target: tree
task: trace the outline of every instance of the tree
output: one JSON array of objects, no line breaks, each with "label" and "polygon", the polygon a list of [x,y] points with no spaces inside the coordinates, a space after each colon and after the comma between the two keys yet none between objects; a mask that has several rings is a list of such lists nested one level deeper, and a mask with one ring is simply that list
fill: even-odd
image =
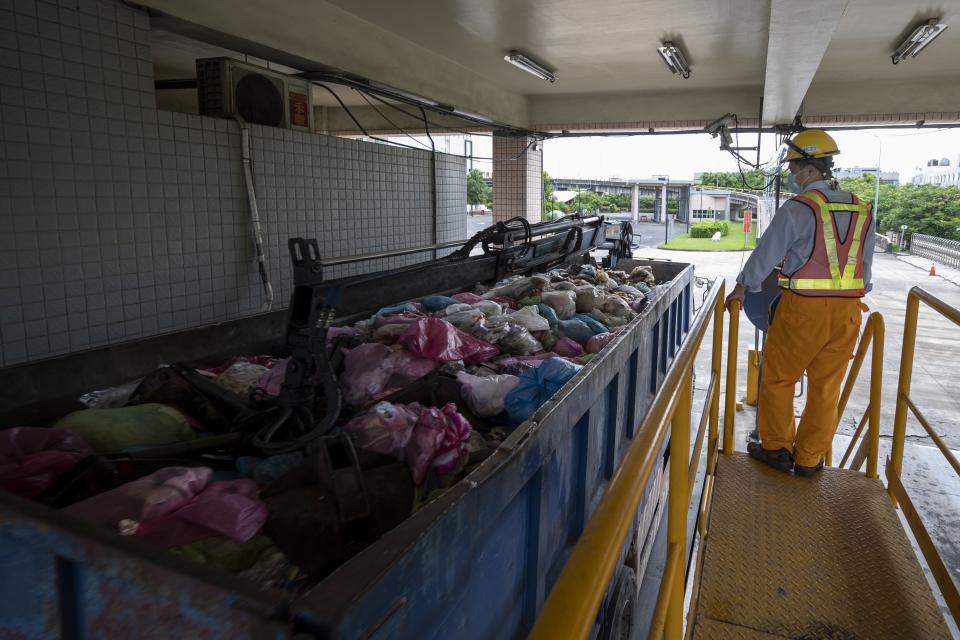
[{"label": "tree", "polygon": [[544,171],[542,172],[543,192],[544,201],[548,201],[552,200],[554,189],[554,183],[553,179],[548,172]]},{"label": "tree", "polygon": [[[712,187],[763,190],[767,184],[772,181],[772,177],[768,177],[758,169],[744,170],[742,176],[740,172],[703,172],[699,178],[702,185],[707,188]],[[789,173],[784,167],[781,171],[782,189],[786,190],[787,181]]]},{"label": "tree", "polygon": [[468,204],[474,205],[479,204],[490,204],[492,195],[491,187],[485,182],[482,172],[478,169],[471,169],[467,177],[467,196]]},{"label": "tree", "polygon": [[629,195],[620,193],[605,193],[601,198],[601,207],[607,209],[612,212],[616,212],[622,210],[629,210],[631,207],[631,198]]},{"label": "tree", "polygon": [[652,196],[640,196],[638,199],[638,209],[645,212],[649,211],[653,211],[655,207],[656,199]]},{"label": "tree", "polygon": [[545,220],[552,220],[553,216],[552,212],[560,207],[553,195],[554,189],[554,183],[553,179],[547,171],[542,171],[542,178],[543,202],[543,215]]},{"label": "tree", "polygon": [[601,207],[601,196],[591,191],[579,191],[576,196],[567,202],[560,205],[560,208],[566,213],[586,212],[587,213],[597,210]]},{"label": "tree", "polygon": [[[902,225],[907,225],[907,235],[915,232],[947,239],[960,240],[960,188],[935,185],[894,185],[880,182],[877,227],[880,232],[893,231],[899,232]],[[844,178],[839,181],[841,189],[853,192],[862,200],[873,203],[876,191],[876,177],[872,174],[865,174],[855,178]]]}]

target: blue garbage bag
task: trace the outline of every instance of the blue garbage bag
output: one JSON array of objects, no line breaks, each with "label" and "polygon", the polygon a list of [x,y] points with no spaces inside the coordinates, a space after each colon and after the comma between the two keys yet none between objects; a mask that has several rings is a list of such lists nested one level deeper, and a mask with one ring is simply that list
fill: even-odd
[{"label": "blue garbage bag", "polygon": [[387,306],[382,308],[371,317],[371,321],[379,316],[397,314],[405,312],[419,312],[418,308],[412,303],[403,303]]},{"label": "blue garbage bag", "polygon": [[582,345],[583,345],[594,335],[594,331],[582,320],[577,318],[573,318],[568,320],[562,320],[557,323],[560,331],[564,336],[569,338]]},{"label": "blue garbage bag", "polygon": [[520,374],[520,381],[506,396],[504,402],[505,409],[512,422],[521,423],[529,418],[578,372],[583,367],[562,358],[547,358],[540,366],[527,369]]},{"label": "blue garbage bag", "polygon": [[580,320],[586,324],[595,335],[608,332],[609,328],[592,316],[587,314],[576,314],[572,319]]},{"label": "blue garbage bag", "polygon": [[436,295],[424,297],[422,303],[425,309],[431,312],[439,311],[453,304],[459,304],[459,302],[451,297]]},{"label": "blue garbage bag", "polygon": [[539,315],[547,320],[551,329],[556,328],[558,324],[559,320],[553,308],[543,303],[538,303],[537,308]]}]

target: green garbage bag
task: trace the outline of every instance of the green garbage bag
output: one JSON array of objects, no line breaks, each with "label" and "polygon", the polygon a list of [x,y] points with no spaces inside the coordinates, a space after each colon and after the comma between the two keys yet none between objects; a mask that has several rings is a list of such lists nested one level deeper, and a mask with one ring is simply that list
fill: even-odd
[{"label": "green garbage bag", "polygon": [[108,409],[85,409],[68,414],[59,420],[55,426],[72,430],[99,453],[115,453],[134,447],[167,444],[192,440],[198,436],[184,415],[175,408],[155,403],[148,403],[134,406]]}]

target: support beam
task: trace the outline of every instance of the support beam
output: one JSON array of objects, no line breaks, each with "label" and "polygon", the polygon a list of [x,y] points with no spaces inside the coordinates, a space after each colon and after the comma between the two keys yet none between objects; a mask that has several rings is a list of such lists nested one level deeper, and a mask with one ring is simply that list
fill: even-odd
[{"label": "support beam", "polygon": [[848,0],[809,0],[801,3],[790,0],[772,0],[763,99],[762,123],[766,125],[790,123],[797,114],[840,20],[848,4]]},{"label": "support beam", "polygon": [[493,136],[493,222],[505,221],[514,217],[523,217],[532,222],[540,222],[543,204],[542,175],[543,152],[535,138],[504,135]]}]

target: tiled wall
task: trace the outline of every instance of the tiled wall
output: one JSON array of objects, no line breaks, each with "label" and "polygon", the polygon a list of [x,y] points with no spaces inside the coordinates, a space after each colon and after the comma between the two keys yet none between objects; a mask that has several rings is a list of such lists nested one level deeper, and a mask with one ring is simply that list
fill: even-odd
[{"label": "tiled wall", "polygon": [[513,217],[524,217],[533,222],[541,222],[543,202],[542,183],[543,151],[534,138],[500,135],[494,135],[493,140],[493,197],[494,221],[504,221]]},{"label": "tiled wall", "polygon": [[[235,122],[160,111],[155,108],[148,19],[144,12],[110,0],[0,0],[0,366],[8,365],[256,313],[261,300],[241,164],[239,127]],[[277,306],[285,306],[292,285],[285,240],[294,235],[319,238],[324,256],[332,257],[429,244],[433,239],[433,189],[430,153],[252,125],[251,145],[270,276],[274,281]],[[466,237],[464,159],[441,155],[437,158],[438,241]],[[425,258],[421,255],[341,267],[333,276],[395,266]]]}]

